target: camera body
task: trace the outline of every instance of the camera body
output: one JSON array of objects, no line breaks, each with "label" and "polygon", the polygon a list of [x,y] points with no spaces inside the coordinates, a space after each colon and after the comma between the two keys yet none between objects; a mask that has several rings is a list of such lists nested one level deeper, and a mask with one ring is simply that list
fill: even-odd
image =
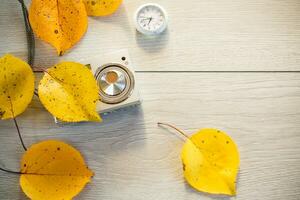
[{"label": "camera body", "polygon": [[140,104],[140,100],[137,83],[135,76],[133,65],[127,50],[120,50],[115,52],[98,56],[92,57],[85,60],[79,61],[81,63],[89,65],[95,78],[97,81],[99,88],[100,101],[98,101],[96,110],[100,113],[105,113],[109,112],[125,107],[133,105]]}]

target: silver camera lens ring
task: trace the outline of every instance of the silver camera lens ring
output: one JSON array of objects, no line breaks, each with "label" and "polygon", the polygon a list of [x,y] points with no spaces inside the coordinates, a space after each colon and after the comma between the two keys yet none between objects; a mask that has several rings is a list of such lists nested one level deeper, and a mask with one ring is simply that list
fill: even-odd
[{"label": "silver camera lens ring", "polygon": [[[98,85],[99,85],[99,92],[100,100],[105,103],[110,104],[116,104],[121,102],[125,100],[132,94],[135,84],[134,76],[132,72],[125,66],[119,63],[108,63],[101,66],[96,70],[95,75],[94,75]],[[117,71],[122,74],[125,78],[126,84],[124,89],[123,91],[116,95],[110,95],[104,92],[104,91],[101,87],[101,80],[100,80],[108,71]]]}]

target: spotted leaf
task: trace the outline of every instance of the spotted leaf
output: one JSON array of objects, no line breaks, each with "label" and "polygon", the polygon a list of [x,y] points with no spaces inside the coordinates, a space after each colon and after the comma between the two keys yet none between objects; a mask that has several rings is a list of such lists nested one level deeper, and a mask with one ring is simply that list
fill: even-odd
[{"label": "spotted leaf", "polygon": [[187,181],[191,186],[200,191],[215,194],[236,195],[236,179],[239,167],[239,155],[237,147],[232,139],[227,135],[225,133],[215,129],[203,129],[191,136],[186,142],[182,150],[182,157],[184,176]]},{"label": "spotted leaf", "polygon": [[84,4],[85,4],[88,15],[93,16],[105,16],[110,15],[117,11],[122,2],[122,0],[83,0]]},{"label": "spotted leaf", "polygon": [[49,43],[56,48],[58,55],[62,55],[66,51],[78,42],[87,30],[87,15],[86,10],[84,4],[81,0],[32,0],[30,7],[29,13],[29,17],[30,23],[35,34],[43,40]]},{"label": "spotted leaf", "polygon": [[25,62],[13,56],[13,55],[8,54],[0,58],[0,119],[9,119],[15,117],[25,111],[25,110],[32,99],[34,91],[34,76],[32,71],[29,65]]},{"label": "spotted leaf", "polygon": [[71,199],[81,192],[85,186],[90,180],[93,175],[93,171],[89,170],[81,154],[73,147],[63,142],[54,140],[48,140],[32,145],[24,154],[21,161],[21,168],[20,185],[25,194],[31,199],[37,200],[41,199],[46,200],[52,200]]},{"label": "spotted leaf", "polygon": [[39,97],[42,103],[50,113],[59,119],[63,121],[69,122],[90,121],[102,121],[99,115],[96,111],[96,105],[99,98],[98,94],[99,90],[97,83],[93,76],[91,71],[85,66],[81,64],[73,62],[63,62],[52,67],[47,70],[39,84],[38,91]]}]

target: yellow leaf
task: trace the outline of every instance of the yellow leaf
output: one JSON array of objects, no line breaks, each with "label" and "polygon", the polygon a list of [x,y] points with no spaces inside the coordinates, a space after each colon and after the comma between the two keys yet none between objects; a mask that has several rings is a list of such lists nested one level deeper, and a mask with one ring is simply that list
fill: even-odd
[{"label": "yellow leaf", "polygon": [[45,141],[32,145],[25,153],[22,158],[21,167],[20,185],[25,194],[32,200],[52,200],[71,199],[81,192],[85,186],[90,180],[94,173],[88,169],[82,156],[75,148],[63,142],[54,140],[48,140],[50,141]]},{"label": "yellow leaf", "polygon": [[34,91],[34,76],[32,71],[29,65],[23,61],[18,58],[8,54],[0,58],[0,119],[8,119],[13,118],[25,111],[25,110],[32,99]]},{"label": "yellow leaf", "polygon": [[63,53],[74,45],[79,41],[86,31],[87,27],[87,15],[86,11],[85,6],[81,0],[32,0],[29,12],[29,17],[30,23],[35,34],[43,40],[49,43],[55,47],[57,51],[58,55],[62,55]]},{"label": "yellow leaf", "polygon": [[94,78],[92,72],[88,68],[81,64],[73,62],[62,62],[52,67],[47,70],[39,84],[38,91],[39,96],[40,100],[49,112],[60,120],[68,122],[91,121],[101,121],[99,114],[96,111],[96,104],[99,99],[99,89],[96,81]]},{"label": "yellow leaf", "polygon": [[182,158],[184,174],[186,180],[191,186],[200,191],[215,194],[236,195],[236,179],[239,167],[239,155],[237,147],[232,139],[227,135],[225,133],[215,129],[203,129],[198,132],[188,139],[182,149]]},{"label": "yellow leaf", "polygon": [[83,0],[84,3],[86,7],[87,12],[89,16],[105,16],[113,14],[118,9],[122,2],[122,0]]}]

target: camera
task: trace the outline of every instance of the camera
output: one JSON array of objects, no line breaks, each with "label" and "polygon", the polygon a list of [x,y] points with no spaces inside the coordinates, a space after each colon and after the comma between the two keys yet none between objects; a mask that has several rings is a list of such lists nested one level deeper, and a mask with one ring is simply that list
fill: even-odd
[{"label": "camera", "polygon": [[[141,103],[140,97],[139,96],[138,87],[132,62],[130,58],[128,50],[120,50],[115,52],[87,58],[87,59],[77,61],[83,64],[90,68],[96,80],[99,87],[99,99],[100,99],[97,103],[96,110],[98,113],[105,114],[129,106],[137,105]],[[55,118],[55,123],[61,123],[61,121]]]},{"label": "camera", "polygon": [[100,100],[97,104],[97,112],[101,113],[105,113],[110,112],[114,110],[128,106],[135,105],[140,103],[140,99],[135,76],[133,65],[127,50],[121,50],[116,52],[90,58],[87,60],[81,61],[81,63],[87,63],[90,67],[99,87],[99,92]]}]

